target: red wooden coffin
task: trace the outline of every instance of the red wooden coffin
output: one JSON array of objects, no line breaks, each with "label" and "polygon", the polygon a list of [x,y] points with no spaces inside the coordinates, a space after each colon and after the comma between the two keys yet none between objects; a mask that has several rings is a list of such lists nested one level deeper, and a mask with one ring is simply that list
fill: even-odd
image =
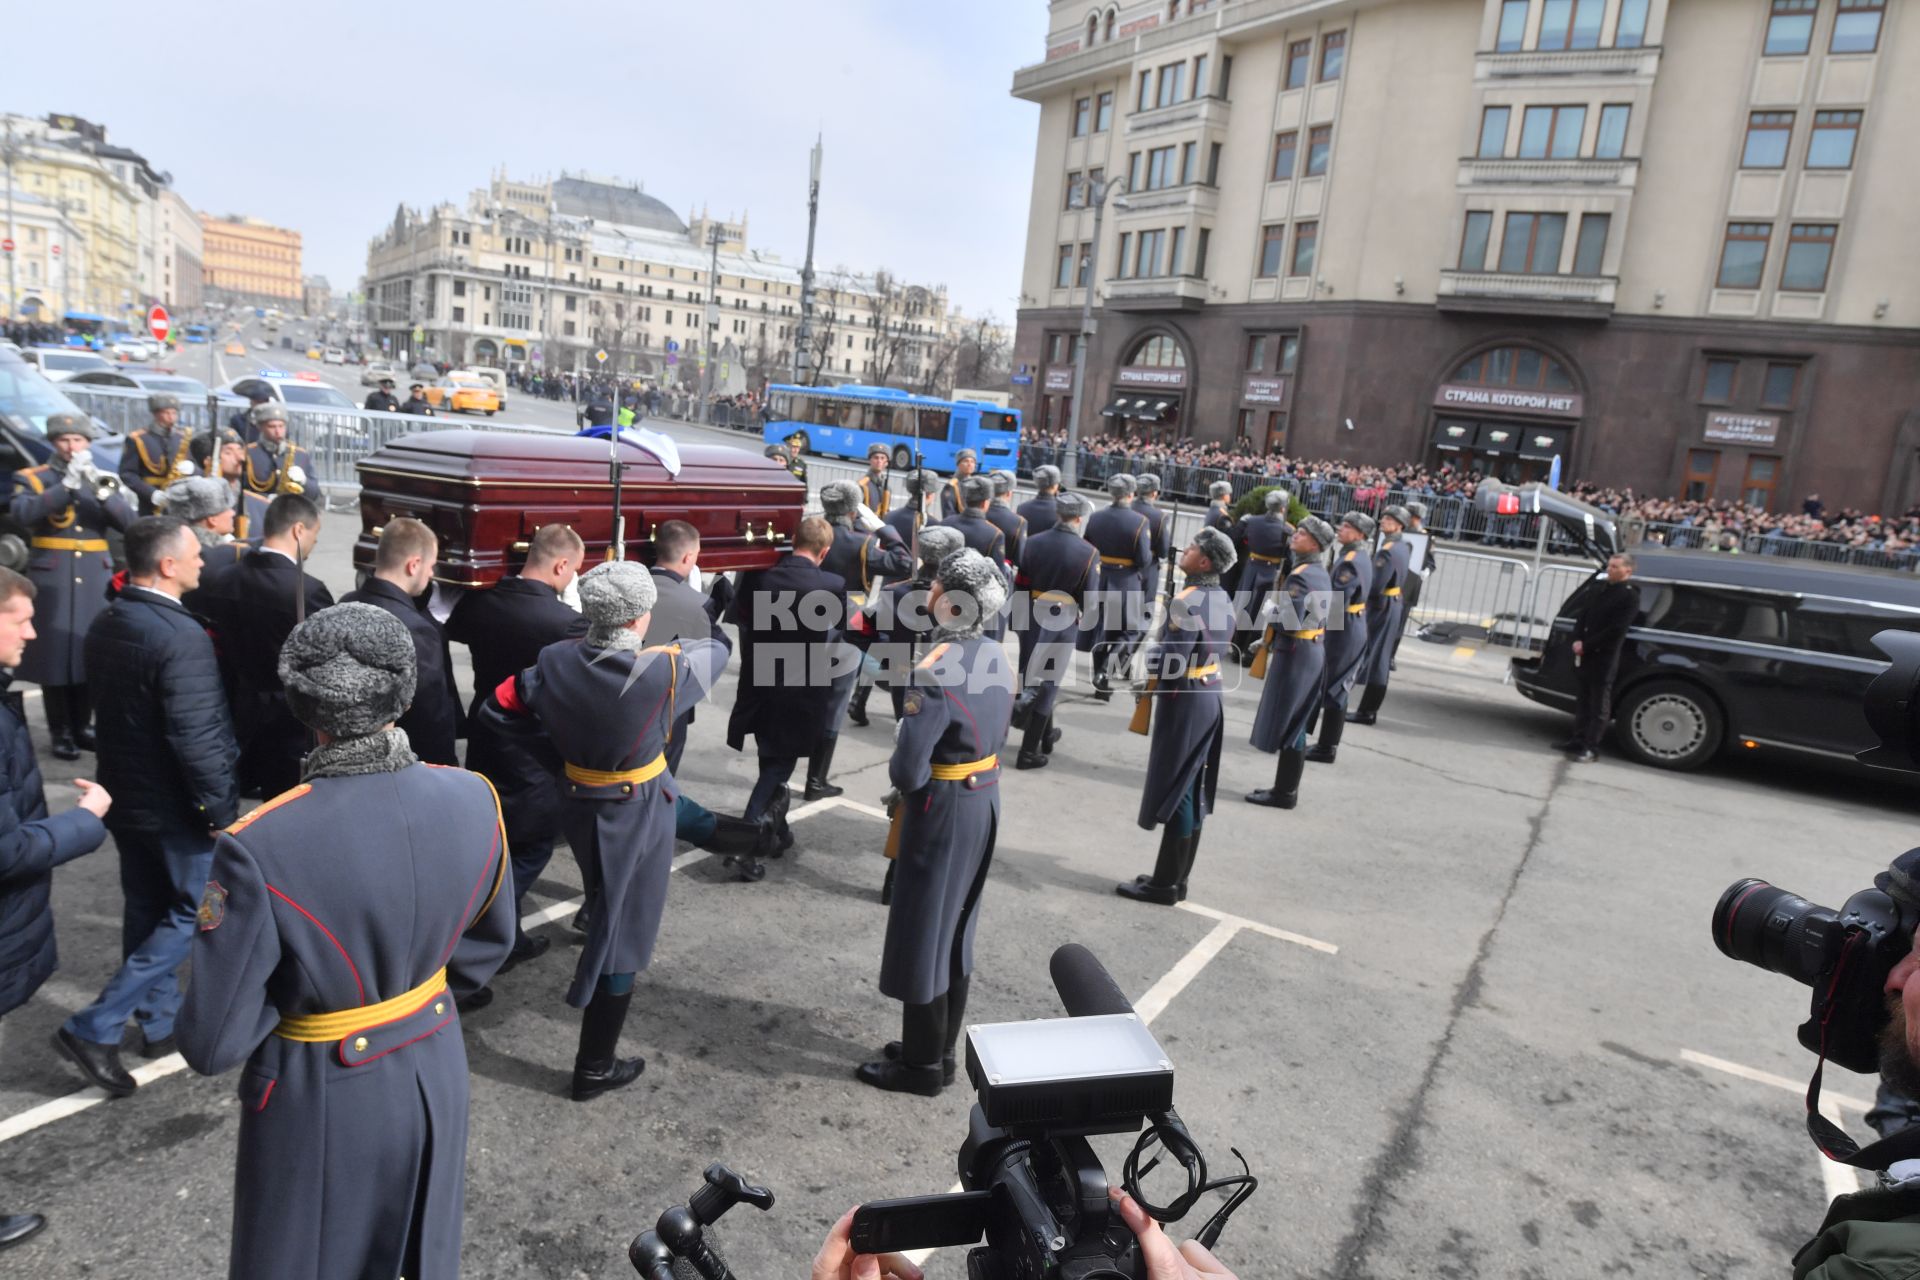
[{"label": "red wooden coffin", "polygon": [[[613,490],[608,440],[553,434],[439,430],[410,433],[360,460],[362,528],[354,546],[355,567],[370,570],[380,530],[392,518],[411,515],[434,528],[440,543],[435,578],[448,586],[485,587],[520,570],[532,533],[552,522],[569,524],[584,538],[589,564],[609,557],[613,538]],[[691,523],[701,534],[700,566],[710,571],[769,567],[792,543],[806,498],[806,486],[777,463],[755,453],[724,446],[679,444],[681,470],[671,476],[657,458],[631,442],[621,442],[627,558],[650,562],[652,529],[673,518]]]}]

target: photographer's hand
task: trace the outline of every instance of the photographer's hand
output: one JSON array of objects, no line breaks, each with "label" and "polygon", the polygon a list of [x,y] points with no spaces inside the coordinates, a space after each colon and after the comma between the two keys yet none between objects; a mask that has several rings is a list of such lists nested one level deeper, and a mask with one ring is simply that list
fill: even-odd
[{"label": "photographer's hand", "polygon": [[[1118,1188],[1111,1188],[1109,1194],[1127,1225],[1135,1234],[1147,1265],[1149,1280],[1206,1280],[1210,1277],[1237,1280],[1233,1273],[1204,1246],[1194,1240],[1187,1240],[1176,1248],[1159,1224],[1128,1194]],[[815,1280],[821,1275],[816,1263]]]},{"label": "photographer's hand", "polygon": [[902,1255],[891,1253],[882,1255],[856,1254],[853,1250],[850,1237],[855,1209],[849,1209],[834,1225],[814,1261],[811,1274],[812,1280],[925,1280],[922,1270]]}]

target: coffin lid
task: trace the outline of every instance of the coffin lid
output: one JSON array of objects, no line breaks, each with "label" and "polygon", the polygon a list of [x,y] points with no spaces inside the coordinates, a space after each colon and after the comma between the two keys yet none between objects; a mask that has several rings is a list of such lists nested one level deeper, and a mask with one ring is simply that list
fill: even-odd
[{"label": "coffin lid", "polygon": [[[468,430],[428,430],[400,437],[359,461],[359,468],[422,473],[441,477],[509,484],[519,480],[609,485],[609,442],[565,433],[508,432]],[[625,485],[749,488],[791,490],[803,496],[805,486],[784,467],[758,453],[728,446],[680,443],[682,467],[678,477],[671,476],[652,453],[624,439],[620,445]]]}]

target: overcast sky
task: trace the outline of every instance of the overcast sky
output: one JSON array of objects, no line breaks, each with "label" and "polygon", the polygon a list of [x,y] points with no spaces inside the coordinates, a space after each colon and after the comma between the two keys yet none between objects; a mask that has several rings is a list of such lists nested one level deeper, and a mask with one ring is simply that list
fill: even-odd
[{"label": "overcast sky", "polygon": [[1010,321],[1016,308],[1038,109],[1008,95],[1014,69],[1041,59],[1047,20],[1044,0],[813,0],[697,0],[674,4],[588,0],[564,6],[479,0],[461,3],[153,4],[99,0],[80,9],[48,4],[7,6],[8,71],[0,88],[0,108],[22,114],[73,113],[108,126],[110,140],[143,151],[196,209],[250,214],[303,233],[305,267],[344,291],[364,272],[366,242],[391,219],[396,205],[461,201],[499,165],[515,176],[555,175],[562,169],[635,179],[685,218],[691,206],[750,216],[749,243],[799,266],[805,250],[807,153],[817,130],[826,135],[817,265],[891,269],[910,281],[947,285],[956,304]]}]

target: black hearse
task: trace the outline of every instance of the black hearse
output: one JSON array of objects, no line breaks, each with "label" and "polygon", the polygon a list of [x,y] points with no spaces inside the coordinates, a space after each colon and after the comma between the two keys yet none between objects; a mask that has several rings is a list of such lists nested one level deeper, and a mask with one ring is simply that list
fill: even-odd
[{"label": "black hearse", "polygon": [[[1866,686],[1888,663],[1870,640],[1887,628],[1920,631],[1920,580],[1908,574],[1776,556],[1633,548],[1642,607],[1622,655],[1614,696],[1614,739],[1625,754],[1644,763],[1677,770],[1700,768],[1724,750],[1792,752],[1849,761],[1878,742],[1862,712]],[[1535,702],[1572,710],[1576,686],[1571,642],[1574,621],[1598,585],[1589,581],[1567,597],[1539,656],[1514,659],[1511,674],[1521,693]],[[1547,489],[1536,508],[1560,524],[1601,566],[1617,544],[1612,518]]]}]

